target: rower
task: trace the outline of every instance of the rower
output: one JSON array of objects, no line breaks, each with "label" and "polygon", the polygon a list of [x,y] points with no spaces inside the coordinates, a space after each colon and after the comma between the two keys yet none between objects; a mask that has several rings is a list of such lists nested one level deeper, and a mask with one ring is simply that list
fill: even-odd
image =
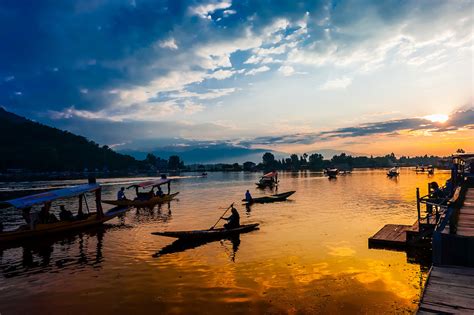
[{"label": "rower", "polygon": [[127,198],[124,192],[125,190],[125,188],[124,187],[120,187],[122,188],[118,191],[117,196],[117,200],[126,200]]},{"label": "rower", "polygon": [[240,226],[240,216],[237,210],[232,206],[231,212],[233,213],[227,218],[221,218],[223,219],[227,221],[228,221],[228,223],[224,224],[224,228],[229,229],[231,229],[236,228]]},{"label": "rower", "polygon": [[246,203],[247,202],[251,202],[253,199],[248,189],[245,194]]}]

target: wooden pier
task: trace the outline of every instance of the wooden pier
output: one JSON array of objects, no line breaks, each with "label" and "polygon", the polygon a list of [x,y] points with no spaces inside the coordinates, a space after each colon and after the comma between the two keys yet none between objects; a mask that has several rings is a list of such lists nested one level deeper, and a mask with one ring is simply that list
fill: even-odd
[{"label": "wooden pier", "polygon": [[431,269],[424,291],[424,293],[419,305],[418,314],[474,314],[474,268],[458,267],[453,266],[439,267],[435,266]]},{"label": "wooden pier", "polygon": [[387,248],[385,247],[394,248],[398,248],[402,249],[406,247],[407,243],[407,231],[411,231],[416,229],[415,225],[409,226],[411,225],[386,224],[381,230],[379,230],[376,234],[369,238],[369,248]]},{"label": "wooden pier", "polygon": [[472,187],[466,191],[464,202],[464,204],[459,211],[459,216],[458,218],[456,234],[459,235],[469,237],[474,237],[474,189]]}]

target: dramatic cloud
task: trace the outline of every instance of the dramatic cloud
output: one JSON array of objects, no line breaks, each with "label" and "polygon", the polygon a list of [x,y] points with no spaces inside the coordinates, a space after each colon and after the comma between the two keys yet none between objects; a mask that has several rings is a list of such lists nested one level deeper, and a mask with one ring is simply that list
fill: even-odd
[{"label": "dramatic cloud", "polygon": [[435,121],[425,118],[409,118],[405,119],[384,121],[364,124],[352,127],[339,128],[334,130],[311,133],[299,133],[295,134],[266,137],[261,137],[250,140],[242,141],[241,144],[246,146],[259,145],[297,144],[311,144],[320,141],[327,141],[336,138],[352,138],[375,135],[391,135],[405,131],[415,133],[420,131],[433,133],[449,131],[455,131],[463,129],[474,129],[474,108],[456,112],[449,116],[449,119],[444,122]]},{"label": "dramatic cloud", "polygon": [[[0,3],[0,40],[4,44],[0,50],[0,106],[33,119],[76,130],[75,123],[97,125],[98,121],[123,122],[136,121],[141,133],[146,133],[152,121],[180,121],[184,115],[191,124],[200,125],[207,121],[238,121],[239,131],[235,138],[249,134],[269,135],[275,132],[274,126],[283,117],[295,125],[301,115],[312,124],[334,133],[317,134],[314,138],[349,137],[362,133],[376,133],[378,129],[396,132],[405,126],[419,131],[418,123],[430,126],[424,129],[430,132],[455,130],[462,123],[445,126],[456,119],[452,116],[443,126],[421,118],[358,126],[355,130],[333,127],[332,122],[343,122],[359,116],[357,112],[404,112],[407,116],[428,115],[427,111],[415,108],[433,106],[439,109],[450,104],[446,111],[450,111],[461,102],[472,102],[472,47],[474,43],[472,5],[470,1],[399,1],[346,0],[270,1],[192,0],[186,1],[164,0],[85,0],[81,1],[4,1]],[[305,133],[294,136],[274,137],[275,144],[286,141],[306,143]],[[99,139],[104,129],[95,129]]]}]

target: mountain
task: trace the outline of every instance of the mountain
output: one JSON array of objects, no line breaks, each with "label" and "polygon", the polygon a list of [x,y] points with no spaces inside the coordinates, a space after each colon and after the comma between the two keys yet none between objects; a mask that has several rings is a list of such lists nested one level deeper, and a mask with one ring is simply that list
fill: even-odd
[{"label": "mountain", "polygon": [[90,170],[125,170],[137,167],[139,162],[132,157],[118,153],[105,146],[100,147],[97,143],[88,140],[84,137],[41,124],[9,112],[0,107],[0,171],[11,169],[20,169],[32,171],[81,171],[86,168]]},{"label": "mountain", "polygon": [[119,152],[130,155],[138,159],[144,159],[149,152],[156,156],[167,159],[172,155],[178,155],[187,164],[203,164],[226,163],[242,163],[247,161],[258,162],[262,160],[263,153],[268,152],[268,150],[247,148],[225,143],[202,143],[198,144],[188,144],[184,146],[167,146],[151,149],[133,150],[129,149],[119,150]]}]

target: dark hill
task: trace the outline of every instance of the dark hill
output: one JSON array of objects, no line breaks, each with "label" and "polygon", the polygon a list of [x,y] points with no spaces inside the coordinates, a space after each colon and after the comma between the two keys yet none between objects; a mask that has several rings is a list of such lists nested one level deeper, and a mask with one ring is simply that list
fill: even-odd
[{"label": "dark hill", "polygon": [[81,171],[86,168],[90,170],[125,170],[137,167],[138,163],[133,157],[115,152],[106,146],[101,147],[96,143],[80,136],[35,122],[6,111],[0,107],[0,170],[15,169],[21,169],[31,171]]}]

